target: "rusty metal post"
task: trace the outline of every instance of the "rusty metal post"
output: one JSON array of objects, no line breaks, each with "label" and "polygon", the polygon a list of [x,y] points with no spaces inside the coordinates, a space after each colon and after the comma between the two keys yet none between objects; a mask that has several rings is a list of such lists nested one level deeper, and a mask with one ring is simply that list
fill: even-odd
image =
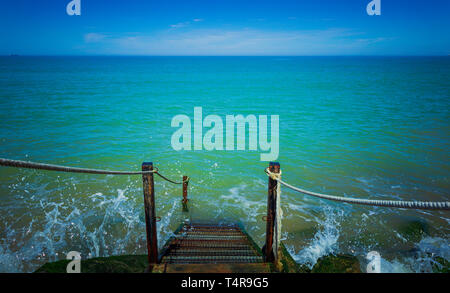
[{"label": "rusty metal post", "polygon": [[[157,236],[156,221],[155,208],[154,185],[154,178],[153,173],[147,173],[143,175],[143,187],[144,199],[145,213],[146,229],[147,239],[148,261],[150,266],[158,262],[158,253]],[[144,162],[142,165],[142,171],[149,171],[153,170],[153,163],[149,162]]]},{"label": "rusty metal post", "polygon": [[[266,236],[266,240],[265,244],[263,248],[263,252],[266,262],[275,262],[275,256],[273,250],[274,228],[275,223],[276,219],[276,212],[277,208],[276,206],[277,190],[277,186],[278,182],[269,177],[268,186],[268,194],[267,215]],[[280,173],[280,164],[276,162],[270,162],[269,167],[269,171],[273,173]]]},{"label": "rusty metal post", "polygon": [[187,212],[189,211],[187,203],[188,203],[187,193],[188,183],[188,176],[183,176],[183,182],[182,186],[183,190],[183,198],[182,202],[183,206],[183,212]]}]

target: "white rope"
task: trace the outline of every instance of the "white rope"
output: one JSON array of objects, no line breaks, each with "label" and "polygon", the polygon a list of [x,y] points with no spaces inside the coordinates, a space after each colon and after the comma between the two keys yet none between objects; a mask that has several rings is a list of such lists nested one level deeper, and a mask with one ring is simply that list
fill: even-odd
[{"label": "white rope", "polygon": [[[280,259],[280,255],[279,254],[280,250],[279,247],[281,239],[281,235],[282,225],[281,220],[283,216],[283,214],[280,201],[281,201],[281,191],[280,184],[277,184],[275,211],[274,232],[274,238],[273,242],[274,244],[273,248],[276,261]],[[281,179],[281,169],[279,174],[277,174],[279,179]]]},{"label": "white rope", "polygon": [[186,180],[179,182],[173,181],[159,173],[159,169],[154,166],[154,170],[142,171],[115,171],[94,169],[73,167],[49,164],[39,163],[27,161],[14,160],[2,158],[0,158],[0,166],[23,168],[44,170],[53,171],[65,172],[78,173],[99,174],[114,175],[137,175],[154,173],[159,176],[165,180],[174,184],[181,184],[189,182],[190,178],[188,176]]},{"label": "white rope", "polygon": [[377,206],[413,209],[441,210],[450,210],[450,202],[433,202],[411,201],[403,201],[381,200],[373,200],[365,199],[349,198],[318,193],[302,189],[289,184],[281,180],[281,173],[271,173],[268,168],[265,171],[268,176],[274,180],[295,191],[305,194],[324,199],[329,200],[354,204]]},{"label": "white rope", "polygon": [[153,173],[157,173],[157,167],[156,170],[142,171],[116,171],[93,169],[86,168],[70,167],[50,164],[38,163],[26,161],[15,160],[0,158],[0,165],[3,166],[21,168],[36,169],[52,171],[68,172],[77,173],[99,174],[118,175],[135,175]]}]

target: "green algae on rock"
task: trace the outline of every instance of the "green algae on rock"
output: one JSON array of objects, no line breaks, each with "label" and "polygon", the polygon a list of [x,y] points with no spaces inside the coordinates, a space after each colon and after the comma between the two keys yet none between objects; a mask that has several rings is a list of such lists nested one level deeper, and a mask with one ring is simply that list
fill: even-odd
[{"label": "green algae on rock", "polygon": [[[282,266],[281,271],[277,271],[273,265],[271,265],[271,272],[290,273],[361,273],[359,262],[356,257],[348,255],[331,255],[320,258],[312,270],[295,262],[283,243],[281,246],[282,252],[280,261]],[[148,264],[146,255],[122,255],[118,256],[103,257],[81,260],[81,273],[144,273]],[[35,273],[66,273],[66,267],[70,260],[61,260],[59,261],[47,263],[35,271]]]},{"label": "green algae on rock", "polygon": [[406,223],[399,228],[398,231],[405,239],[412,242],[417,243],[426,235],[428,234],[429,230],[429,226],[425,221],[421,220],[413,220]]},{"label": "green algae on rock", "polygon": [[[288,251],[283,243],[281,243],[281,256],[280,261],[281,265],[281,269],[280,273],[309,273],[310,269],[306,266],[298,264],[292,257],[290,253]],[[271,265],[272,272],[275,272],[276,270],[274,265]]]},{"label": "green algae on rock", "polygon": [[310,273],[362,273],[359,260],[355,256],[344,254],[338,255],[329,255],[321,257],[313,267]]},{"label": "green algae on rock", "polygon": [[450,273],[450,262],[447,260],[441,257],[435,257],[434,259],[435,263],[433,264],[432,269],[433,273]]},{"label": "green algae on rock", "polygon": [[[117,256],[103,257],[81,260],[81,273],[143,273],[148,266],[147,255],[121,255]],[[61,260],[59,261],[47,263],[35,271],[35,273],[66,273],[66,268],[70,260]]]}]

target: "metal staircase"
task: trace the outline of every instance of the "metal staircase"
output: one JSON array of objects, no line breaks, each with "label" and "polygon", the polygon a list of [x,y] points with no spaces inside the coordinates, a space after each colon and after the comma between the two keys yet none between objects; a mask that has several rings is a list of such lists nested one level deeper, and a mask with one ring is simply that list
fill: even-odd
[{"label": "metal staircase", "polygon": [[237,225],[197,224],[184,224],[175,232],[175,236],[168,241],[162,250],[160,257],[160,263],[152,270],[155,272],[247,272],[269,272],[270,268],[268,264],[264,262],[262,254],[258,247],[244,231],[242,228]]}]

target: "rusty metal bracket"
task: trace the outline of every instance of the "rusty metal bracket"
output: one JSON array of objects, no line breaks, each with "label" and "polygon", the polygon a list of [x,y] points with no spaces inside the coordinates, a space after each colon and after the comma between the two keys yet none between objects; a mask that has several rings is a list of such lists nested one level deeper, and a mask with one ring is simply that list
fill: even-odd
[{"label": "rusty metal bracket", "polygon": [[271,219],[270,215],[269,218],[267,215],[263,215],[265,216],[262,216],[262,220],[266,222]]}]

